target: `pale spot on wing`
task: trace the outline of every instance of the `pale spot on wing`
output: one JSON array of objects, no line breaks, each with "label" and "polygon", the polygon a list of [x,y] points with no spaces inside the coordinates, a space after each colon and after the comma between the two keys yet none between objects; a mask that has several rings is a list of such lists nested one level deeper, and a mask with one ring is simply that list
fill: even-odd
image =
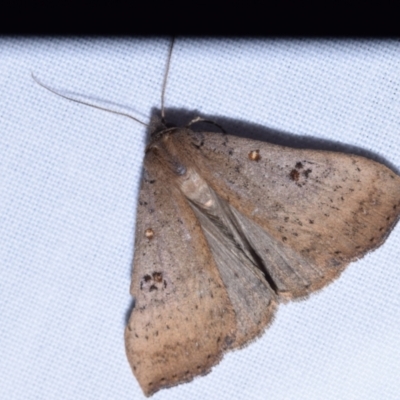
[{"label": "pale spot on wing", "polygon": [[145,235],[147,239],[151,240],[154,236],[154,231],[150,228],[149,228],[145,230]]},{"label": "pale spot on wing", "polygon": [[261,157],[259,151],[260,150],[253,150],[249,152],[248,156],[251,161],[259,161]]},{"label": "pale spot on wing", "polygon": [[207,201],[204,205],[205,208],[211,208],[214,204],[213,200],[211,199]]}]

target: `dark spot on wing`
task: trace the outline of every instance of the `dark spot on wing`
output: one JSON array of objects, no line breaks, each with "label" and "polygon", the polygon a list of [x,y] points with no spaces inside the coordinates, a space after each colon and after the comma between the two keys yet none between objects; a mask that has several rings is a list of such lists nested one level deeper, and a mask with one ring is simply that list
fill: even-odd
[{"label": "dark spot on wing", "polygon": [[301,162],[297,162],[295,166],[296,169],[300,169],[303,168],[303,164]]},{"label": "dark spot on wing", "polygon": [[152,275],[147,274],[142,277],[140,284],[140,290],[144,290],[150,292],[161,290],[165,289],[167,287],[167,283],[165,279],[163,277],[163,273],[161,272],[153,272]]},{"label": "dark spot on wing", "polygon": [[296,182],[300,181],[299,180],[299,176],[300,176],[299,172],[295,169],[293,169],[290,173],[289,175],[292,180]]},{"label": "dark spot on wing", "polygon": [[307,170],[303,172],[304,175],[307,179],[309,176],[309,174],[313,171],[311,169],[307,169]]},{"label": "dark spot on wing", "polygon": [[161,272],[153,272],[152,277],[153,275],[153,280],[158,283],[162,282],[163,278],[163,276]]}]

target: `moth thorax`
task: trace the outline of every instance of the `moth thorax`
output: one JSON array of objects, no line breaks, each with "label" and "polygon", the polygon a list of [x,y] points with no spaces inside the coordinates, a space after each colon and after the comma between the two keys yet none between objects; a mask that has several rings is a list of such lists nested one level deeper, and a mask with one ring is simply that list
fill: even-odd
[{"label": "moth thorax", "polygon": [[152,150],[169,171],[171,171],[174,175],[183,176],[187,171],[187,169],[184,161],[183,161],[178,149],[176,147],[174,142],[171,138],[171,133],[168,133],[163,136],[152,146]]},{"label": "moth thorax", "polygon": [[215,206],[215,201],[212,193],[207,183],[193,168],[189,168],[184,175],[180,177],[178,181],[179,187],[182,193],[190,200],[202,208],[209,210]]}]

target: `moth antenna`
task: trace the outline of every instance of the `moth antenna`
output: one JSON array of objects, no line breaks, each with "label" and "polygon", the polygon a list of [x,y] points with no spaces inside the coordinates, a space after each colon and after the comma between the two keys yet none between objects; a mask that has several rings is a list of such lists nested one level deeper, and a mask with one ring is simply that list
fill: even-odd
[{"label": "moth antenna", "polygon": [[162,89],[161,100],[161,115],[162,121],[165,125],[165,107],[164,109],[165,95],[166,87],[168,78],[171,61],[172,56],[172,52],[174,44],[175,38],[172,38],[169,50],[168,58],[165,71]]},{"label": "moth antenna", "polygon": [[127,113],[120,112],[101,107],[84,101],[75,99],[71,97],[64,95],[53,89],[43,83],[31,72],[31,75],[34,81],[40,86],[56,95],[73,102],[85,105],[94,108],[104,111],[130,118],[131,119],[149,128],[149,124],[147,124]]}]

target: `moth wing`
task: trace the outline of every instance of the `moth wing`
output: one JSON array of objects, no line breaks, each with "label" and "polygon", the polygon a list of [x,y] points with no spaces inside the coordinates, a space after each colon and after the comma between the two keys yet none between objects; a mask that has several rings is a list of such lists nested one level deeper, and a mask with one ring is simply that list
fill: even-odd
[{"label": "moth wing", "polygon": [[207,373],[213,365],[219,361],[224,351],[234,342],[236,322],[233,309],[198,221],[184,196],[171,184],[153,153],[149,152],[145,158],[145,175],[142,184],[137,215],[136,233],[131,292],[135,302],[125,333],[125,340],[127,356],[133,372],[144,392],[147,396],[162,388],[189,381],[196,375]]},{"label": "moth wing", "polygon": [[175,139],[186,151],[188,157],[217,194],[228,203],[237,219],[238,224],[263,262],[277,286],[277,290],[283,300],[305,296],[331,282],[349,263],[380,245],[398,220],[400,209],[400,177],[384,165],[359,156],[333,152],[295,149],[228,135],[201,132],[197,133],[186,129],[177,132]]},{"label": "moth wing", "polygon": [[[276,294],[263,274],[257,267],[257,263],[235,227],[229,205],[217,196],[214,191],[210,191],[210,203],[206,201],[207,206],[202,208],[192,202],[191,205],[197,217],[205,236],[235,312],[236,320],[236,333],[235,340],[232,344],[231,349],[241,347],[262,334],[267,326],[272,322],[277,305]],[[213,204],[211,212],[210,206],[211,202]]]}]

